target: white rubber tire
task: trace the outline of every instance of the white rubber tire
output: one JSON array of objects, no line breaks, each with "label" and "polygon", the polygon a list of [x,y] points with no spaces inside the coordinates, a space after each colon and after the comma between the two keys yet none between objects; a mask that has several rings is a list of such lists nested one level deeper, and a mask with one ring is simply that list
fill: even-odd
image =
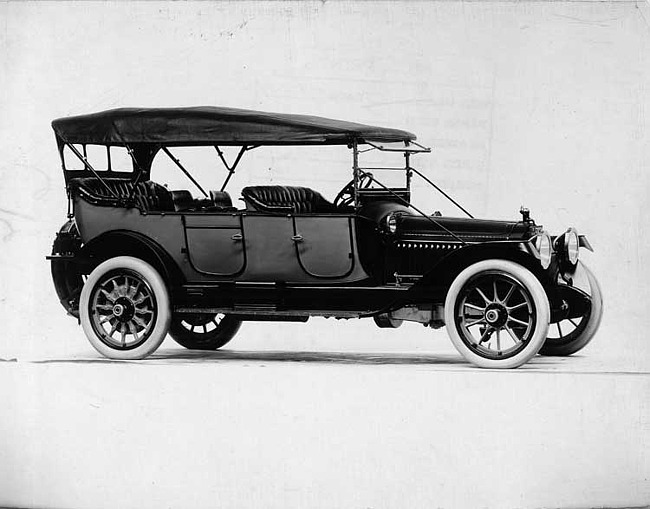
[{"label": "white rubber tire", "polygon": [[589,283],[591,291],[591,303],[592,305],[587,323],[583,330],[578,336],[563,344],[555,344],[547,341],[540,351],[540,355],[553,356],[566,356],[571,355],[581,350],[590,343],[599,328],[601,322],[603,311],[603,304],[602,291],[598,282],[592,271],[585,265],[580,262],[586,273]]},{"label": "white rubber tire", "polygon": [[[171,319],[170,299],[167,288],[160,274],[149,264],[137,258],[126,256],[119,256],[108,260],[100,264],[91,272],[82,289],[79,308],[82,328],[92,346],[100,353],[106,357],[113,359],[129,360],[142,359],[150,355],[157,350],[167,335]],[[95,286],[106,273],[120,269],[126,269],[138,273],[147,283],[154,294],[157,306],[155,322],[151,333],[144,343],[130,350],[122,350],[110,347],[99,338],[91,323],[90,310],[90,300]]]},{"label": "white rubber tire", "polygon": [[[500,369],[516,368],[526,363],[537,354],[547,337],[550,319],[550,308],[547,296],[539,280],[526,268],[514,262],[500,259],[492,259],[476,263],[463,270],[456,278],[450,287],[446,297],[444,312],[446,327],[453,344],[458,351],[467,361],[481,368]],[[535,310],[535,328],[530,339],[525,347],[515,355],[502,359],[489,359],[478,354],[466,344],[456,326],[455,313],[456,302],[462,290],[468,281],[475,276],[488,271],[496,271],[504,273],[513,278],[526,289],[532,298],[532,303]]]}]

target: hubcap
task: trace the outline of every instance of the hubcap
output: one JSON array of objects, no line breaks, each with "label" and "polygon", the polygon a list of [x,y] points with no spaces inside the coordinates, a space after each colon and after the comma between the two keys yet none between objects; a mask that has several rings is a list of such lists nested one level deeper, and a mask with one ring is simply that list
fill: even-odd
[{"label": "hubcap", "polygon": [[92,291],[89,307],[92,327],[101,341],[111,348],[125,350],[136,348],[145,342],[151,334],[156,320],[156,302],[154,294],[147,282],[139,273],[129,270],[117,270],[108,273],[98,281]]},{"label": "hubcap", "polygon": [[491,324],[492,324],[498,320],[499,316],[498,312],[495,310],[490,310],[486,312],[485,317],[486,315],[486,320]]},{"label": "hubcap", "polygon": [[136,308],[132,300],[127,297],[120,297],[116,299],[116,300],[112,310],[113,315],[120,321],[127,324],[132,321],[135,315]]},{"label": "hubcap", "polygon": [[483,357],[503,359],[515,355],[524,348],[533,334],[535,323],[535,314],[531,295],[521,282],[508,274],[497,271],[492,271],[479,274],[468,281],[461,291],[456,306],[456,325],[462,339],[474,351]]}]

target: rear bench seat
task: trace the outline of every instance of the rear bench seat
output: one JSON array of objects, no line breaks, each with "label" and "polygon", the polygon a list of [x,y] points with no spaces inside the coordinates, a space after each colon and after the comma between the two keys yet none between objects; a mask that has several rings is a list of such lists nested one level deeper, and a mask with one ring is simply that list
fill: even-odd
[{"label": "rear bench seat", "polygon": [[[95,205],[106,206],[126,206],[125,200],[130,196],[134,186],[131,181],[117,178],[104,178],[103,182],[94,177],[88,177],[70,180],[69,186],[73,194]],[[175,209],[171,194],[164,186],[152,181],[145,181],[137,184],[133,196],[136,205],[142,210],[147,212],[154,211],[174,211]]]},{"label": "rear bench seat", "polygon": [[[162,185],[152,181],[146,181],[137,184],[133,197],[137,207],[146,212],[198,211],[209,212],[229,212],[238,210],[232,206],[231,198],[227,192],[210,191],[210,197],[205,199],[195,199],[188,190],[178,190],[170,191]],[[93,204],[103,206],[127,206],[126,199],[130,196],[133,189],[133,184],[130,180],[115,178],[104,178],[105,186],[99,179],[91,177],[70,180],[70,188],[74,194]],[[115,194],[117,198],[108,190],[107,186]]]}]

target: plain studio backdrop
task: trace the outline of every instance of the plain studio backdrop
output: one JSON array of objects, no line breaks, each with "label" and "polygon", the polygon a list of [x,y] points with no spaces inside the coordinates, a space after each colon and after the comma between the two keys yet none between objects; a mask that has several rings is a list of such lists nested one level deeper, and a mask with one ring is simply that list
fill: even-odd
[{"label": "plain studio backdrop", "polygon": [[[600,333],[580,355],[560,365],[604,372],[646,372],[650,369],[649,308],[650,284],[650,115],[650,10],[645,2],[394,2],[228,2],[168,3],[146,2],[0,3],[0,358],[17,362],[0,364],[0,371],[38,360],[98,359],[79,328],[58,303],[45,259],[57,230],[67,218],[62,173],[50,122],[55,118],[126,106],[152,107],[214,105],[323,116],[409,130],[433,153],[415,157],[413,163],[478,217],[518,219],[521,204],[553,234],[573,226],[588,237],[596,252],[583,256],[600,281],[606,306]],[[627,446],[604,458],[623,478],[608,477],[585,457],[579,467],[594,470],[600,491],[587,484],[576,486],[579,498],[552,499],[542,480],[550,473],[538,471],[538,498],[475,497],[439,489],[436,500],[414,485],[411,506],[451,505],[456,501],[493,507],[594,503],[648,503],[648,378],[621,389],[623,378],[613,378],[591,393],[592,403],[603,397],[598,391],[614,387],[616,395],[584,411],[593,419],[610,419],[622,400],[635,409],[636,421],[619,425],[626,433]],[[0,446],[15,462],[0,468],[0,503],[98,507],[119,500],[111,490],[96,492],[89,480],[70,492],[52,472],[62,447],[41,458],[48,437],[38,437],[45,384],[40,374],[27,370],[28,398],[16,397],[24,388],[18,375],[0,394],[13,395]],[[373,352],[441,352],[442,358],[457,358],[445,333],[408,323],[396,331],[378,330],[372,322],[315,319],[304,325],[248,324],[232,344],[232,349]],[[229,189],[235,198],[245,184],[281,183],[313,187],[330,199],[350,177],[351,155],[345,148],[260,149],[245,157]],[[339,506],[370,504],[364,497],[331,499],[326,489],[309,499],[300,483],[295,492],[273,492],[276,504]],[[459,213],[437,192],[416,183],[413,200],[426,212]],[[213,154],[188,164],[209,188],[218,188],[225,171]],[[75,365],[52,365],[69,384],[61,390],[72,390]],[[409,507],[404,498],[371,500],[373,506]],[[24,455],[9,443],[20,438],[33,444]],[[486,470],[467,472],[461,483],[476,483]],[[602,444],[596,432],[584,449],[597,451]],[[259,507],[270,505],[262,482],[257,501]],[[502,474],[516,493],[518,484],[511,471]],[[173,495],[156,505],[184,506]],[[58,479],[37,481],[30,469]],[[320,475],[336,480],[333,463]],[[129,503],[145,505],[152,500],[135,496]],[[90,459],[75,471],[94,468]],[[123,467],[115,457],[113,476]],[[551,456],[544,468],[558,468]],[[176,348],[169,338],[162,349]],[[578,374],[564,380],[577,384]],[[593,424],[585,416],[584,429]]]}]

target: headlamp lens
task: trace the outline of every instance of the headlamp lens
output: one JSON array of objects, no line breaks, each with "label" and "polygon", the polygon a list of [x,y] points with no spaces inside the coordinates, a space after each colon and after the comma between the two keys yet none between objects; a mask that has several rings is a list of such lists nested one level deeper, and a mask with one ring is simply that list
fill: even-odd
[{"label": "headlamp lens", "polygon": [[386,222],[387,230],[392,234],[396,232],[397,228],[397,218],[395,214],[391,213],[387,218]]},{"label": "headlamp lens", "polygon": [[573,265],[577,263],[579,256],[579,238],[577,233],[574,229],[569,229],[564,235],[564,244],[565,254],[568,261]]}]

